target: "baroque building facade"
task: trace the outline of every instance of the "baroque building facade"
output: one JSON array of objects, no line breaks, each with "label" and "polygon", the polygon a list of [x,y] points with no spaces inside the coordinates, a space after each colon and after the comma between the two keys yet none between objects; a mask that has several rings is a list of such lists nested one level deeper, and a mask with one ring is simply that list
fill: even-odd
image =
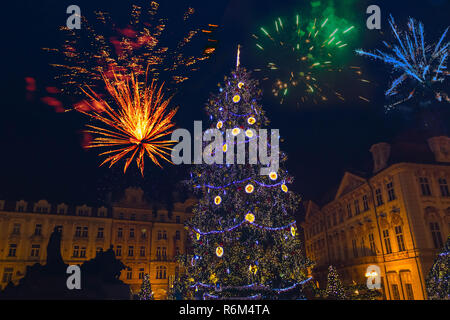
[{"label": "baroque building facade", "polygon": [[0,199],[0,287],[4,288],[9,281],[16,282],[25,274],[26,266],[38,263],[45,264],[46,256],[46,247],[51,233],[56,226],[62,231],[61,254],[66,264],[80,264],[94,257],[99,250],[106,250],[112,246],[117,258],[121,260],[127,267],[121,274],[120,279],[129,285],[134,294],[138,292],[145,274],[149,274],[155,299],[165,299],[175,277],[179,271],[179,267],[174,258],[177,254],[185,252],[187,238],[183,223],[190,217],[195,200],[190,198],[183,203],[174,203],[172,210],[162,209],[156,210],[144,200],[142,188],[127,188],[123,199],[109,207],[94,208],[86,205],[70,206],[64,203],[53,205],[44,200],[32,203],[22,200],[12,203]]},{"label": "baroque building facade", "polygon": [[312,272],[320,288],[326,286],[327,269],[329,265],[335,266],[344,283],[348,285],[352,283],[366,284],[368,267],[373,265],[378,266],[381,279],[381,288],[384,299],[393,300],[416,300],[427,299],[425,281],[427,275],[439,251],[450,232],[450,138],[446,136],[432,137],[421,145],[377,143],[370,148],[373,159],[373,171],[369,174],[346,172],[336,192],[320,206],[310,200],[306,205],[306,216],[303,224],[306,254],[317,263]]}]

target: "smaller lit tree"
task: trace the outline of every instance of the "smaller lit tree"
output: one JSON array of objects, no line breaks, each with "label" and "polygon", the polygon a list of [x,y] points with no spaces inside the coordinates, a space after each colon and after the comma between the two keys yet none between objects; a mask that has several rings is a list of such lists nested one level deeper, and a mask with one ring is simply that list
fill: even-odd
[{"label": "smaller lit tree", "polygon": [[450,290],[449,281],[450,275],[449,271],[450,265],[450,234],[445,245],[441,252],[440,252],[431,269],[426,280],[426,287],[429,300],[450,300]]},{"label": "smaller lit tree", "polygon": [[149,276],[148,274],[145,274],[143,280],[140,291],[138,295],[139,299],[142,300],[153,300],[153,296]]},{"label": "smaller lit tree", "polygon": [[337,273],[334,267],[330,265],[328,269],[327,286],[326,291],[326,295],[328,299],[337,300],[345,300],[346,298],[345,292],[341,282]]},{"label": "smaller lit tree", "polygon": [[354,282],[350,285],[345,287],[345,294],[347,299],[350,300],[378,300],[382,298],[382,294],[381,294],[380,290],[373,289],[369,289],[366,284],[359,284],[355,282]]}]

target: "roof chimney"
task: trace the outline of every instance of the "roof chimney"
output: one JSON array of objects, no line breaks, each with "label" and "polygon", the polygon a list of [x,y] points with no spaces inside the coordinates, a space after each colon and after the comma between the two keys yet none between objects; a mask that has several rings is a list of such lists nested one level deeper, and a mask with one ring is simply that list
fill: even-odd
[{"label": "roof chimney", "polygon": [[446,136],[436,136],[438,137],[433,137],[428,139],[427,141],[429,146],[431,150],[434,154],[435,160],[438,162],[450,162],[450,138]]},{"label": "roof chimney", "polygon": [[374,165],[373,168],[373,173],[375,173],[383,169],[387,166],[387,162],[389,158],[390,154],[391,148],[390,144],[383,142],[375,144],[370,148],[370,152],[372,153]]}]

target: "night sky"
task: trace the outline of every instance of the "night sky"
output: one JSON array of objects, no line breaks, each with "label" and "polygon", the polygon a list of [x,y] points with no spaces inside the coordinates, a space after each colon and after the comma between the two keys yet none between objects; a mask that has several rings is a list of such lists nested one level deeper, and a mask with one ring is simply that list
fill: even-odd
[{"label": "night sky", "polygon": [[[84,202],[93,203],[98,200],[106,200],[108,192],[118,193],[128,185],[143,186],[149,198],[168,199],[177,182],[188,178],[187,168],[167,165],[161,170],[148,160],[144,179],[139,176],[134,165],[125,176],[120,163],[118,168],[98,167],[101,161],[95,150],[84,150],[81,146],[81,133],[87,118],[73,112],[59,114],[38,99],[26,100],[25,77],[36,78],[38,88],[51,84],[54,71],[49,65],[51,56],[42,51],[42,47],[59,47],[62,33],[57,28],[65,23],[67,6],[73,4],[80,6],[83,15],[97,10],[108,11],[118,21],[127,21],[132,3],[140,5],[141,1],[61,1],[18,1],[2,3],[3,20],[2,47],[2,87],[0,122],[0,140],[2,153],[0,159],[0,198],[14,200],[22,198],[33,200],[44,198],[53,201]],[[280,147],[290,155],[287,167],[296,180],[294,187],[306,199],[317,199],[338,183],[346,169],[362,170],[370,159],[369,147],[375,142],[390,141],[409,125],[400,117],[385,116],[383,108],[383,92],[389,84],[390,77],[388,69],[380,63],[356,56],[351,60],[362,66],[373,85],[370,93],[371,103],[359,102],[301,106],[280,105],[272,96],[269,87],[262,83],[265,94],[262,104],[271,120],[271,128],[279,128],[283,141]],[[257,50],[250,35],[264,23],[276,17],[288,15],[310,5],[308,1],[239,0],[209,1],[176,1],[162,0],[162,8],[170,15],[170,8],[189,5],[195,8],[197,23],[212,23],[221,26],[215,37],[220,41],[216,53],[179,90],[172,103],[181,107],[175,118],[177,126],[193,130],[193,120],[203,120],[205,127],[208,123],[203,107],[211,93],[217,92],[217,83],[234,68],[237,43],[242,45],[241,64],[249,70],[256,68]],[[427,39],[436,39],[449,24],[450,0],[419,1],[398,0],[394,1],[334,1],[336,13],[355,22],[360,31],[358,47],[372,49],[380,44],[380,31],[367,30],[365,26],[367,5],[378,4],[382,11],[382,30],[389,36],[387,18],[389,13],[393,14],[398,25],[404,27],[407,17],[412,16],[424,23]]]}]

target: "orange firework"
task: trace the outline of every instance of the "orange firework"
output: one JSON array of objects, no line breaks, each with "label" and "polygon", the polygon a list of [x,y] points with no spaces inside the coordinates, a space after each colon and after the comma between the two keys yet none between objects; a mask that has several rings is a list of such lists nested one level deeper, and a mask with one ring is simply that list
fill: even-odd
[{"label": "orange firework", "polygon": [[95,135],[94,139],[85,147],[89,148],[104,147],[110,149],[99,154],[108,156],[101,165],[110,162],[110,167],[123,158],[127,156],[124,168],[124,174],[134,158],[143,176],[144,166],[144,157],[146,153],[154,163],[161,167],[157,158],[160,157],[166,161],[171,162],[167,157],[174,141],[160,139],[172,133],[175,124],[171,121],[178,109],[167,112],[170,99],[165,99],[162,93],[163,85],[158,88],[154,80],[150,86],[138,82],[134,74],[127,76],[113,72],[111,79],[102,74],[106,88],[116,106],[113,108],[89,87],[89,92],[83,90],[90,100],[85,102],[88,108],[75,108],[80,112],[100,122],[105,126],[87,125],[91,129],[86,131]]}]

